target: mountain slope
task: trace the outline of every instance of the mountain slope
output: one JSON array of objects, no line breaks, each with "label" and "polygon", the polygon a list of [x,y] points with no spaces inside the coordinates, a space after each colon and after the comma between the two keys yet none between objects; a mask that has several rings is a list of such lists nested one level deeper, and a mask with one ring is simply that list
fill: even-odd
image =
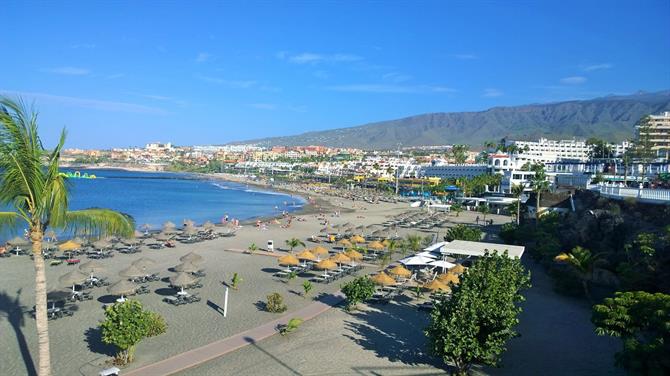
[{"label": "mountain slope", "polygon": [[481,112],[430,113],[394,120],[372,123],[354,127],[304,133],[299,135],[261,139],[235,143],[254,143],[265,146],[286,145],[323,145],[337,147],[353,147],[366,149],[379,148],[394,148],[400,143],[404,146],[441,145],[462,143],[477,146],[488,140],[496,140],[503,138],[534,140],[540,137],[557,139],[598,137],[613,142],[617,142],[634,137],[634,124],[644,115],[670,111],[670,91],[652,93],[640,93],[624,96],[611,96],[587,100],[505,107],[497,107]]}]

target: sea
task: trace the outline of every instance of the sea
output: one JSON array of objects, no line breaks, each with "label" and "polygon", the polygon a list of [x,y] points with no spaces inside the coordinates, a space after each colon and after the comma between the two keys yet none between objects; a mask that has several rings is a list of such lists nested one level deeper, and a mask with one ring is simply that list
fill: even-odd
[{"label": "sea", "polygon": [[[112,209],[131,215],[134,219],[138,228],[146,224],[158,231],[167,220],[180,226],[185,220],[189,219],[200,225],[207,221],[220,224],[226,214],[230,220],[235,218],[241,221],[260,217],[280,214],[284,211],[293,212],[303,207],[305,201],[302,197],[277,192],[243,184],[208,178],[201,175],[182,173],[154,172],[140,172],[106,169],[87,169],[79,172],[96,175],[96,179],[68,178],[70,197],[69,206],[70,210],[99,207]],[[16,235],[3,230],[0,234],[0,241]]]}]

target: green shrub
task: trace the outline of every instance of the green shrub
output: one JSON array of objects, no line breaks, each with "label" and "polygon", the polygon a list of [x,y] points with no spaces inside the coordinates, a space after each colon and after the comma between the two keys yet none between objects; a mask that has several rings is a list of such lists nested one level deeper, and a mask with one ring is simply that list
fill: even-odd
[{"label": "green shrub", "polygon": [[499,235],[502,240],[507,244],[515,244],[517,240],[517,234],[518,226],[514,223],[506,223],[501,226],[501,229]]},{"label": "green shrub", "polygon": [[355,309],[358,303],[369,299],[373,296],[375,289],[374,283],[367,275],[362,277],[359,277],[343,285],[341,290],[346,295],[346,304],[345,309],[348,310]]},{"label": "green shrub", "polygon": [[159,314],[155,312],[149,312],[148,320],[147,337],[153,337],[165,333],[167,329],[167,324],[164,318]]},{"label": "green shrub", "polygon": [[287,306],[283,302],[283,296],[278,293],[273,293],[267,296],[266,309],[269,312],[275,313],[279,313],[283,312],[287,310]]}]

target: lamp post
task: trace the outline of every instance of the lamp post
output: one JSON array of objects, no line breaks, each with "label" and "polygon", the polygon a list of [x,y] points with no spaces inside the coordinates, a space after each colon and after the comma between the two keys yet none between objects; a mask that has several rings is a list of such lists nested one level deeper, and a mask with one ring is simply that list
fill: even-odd
[{"label": "lamp post", "polygon": [[397,196],[399,192],[399,172],[400,152],[400,143],[398,143],[397,147],[398,163],[396,167],[396,176],[395,195]]}]

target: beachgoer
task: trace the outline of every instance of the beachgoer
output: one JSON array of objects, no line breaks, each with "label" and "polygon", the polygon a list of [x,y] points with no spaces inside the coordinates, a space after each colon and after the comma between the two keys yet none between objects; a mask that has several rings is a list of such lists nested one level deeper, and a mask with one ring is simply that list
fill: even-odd
[{"label": "beachgoer", "polygon": [[480,218],[478,215],[476,218],[476,224],[479,224]]}]

